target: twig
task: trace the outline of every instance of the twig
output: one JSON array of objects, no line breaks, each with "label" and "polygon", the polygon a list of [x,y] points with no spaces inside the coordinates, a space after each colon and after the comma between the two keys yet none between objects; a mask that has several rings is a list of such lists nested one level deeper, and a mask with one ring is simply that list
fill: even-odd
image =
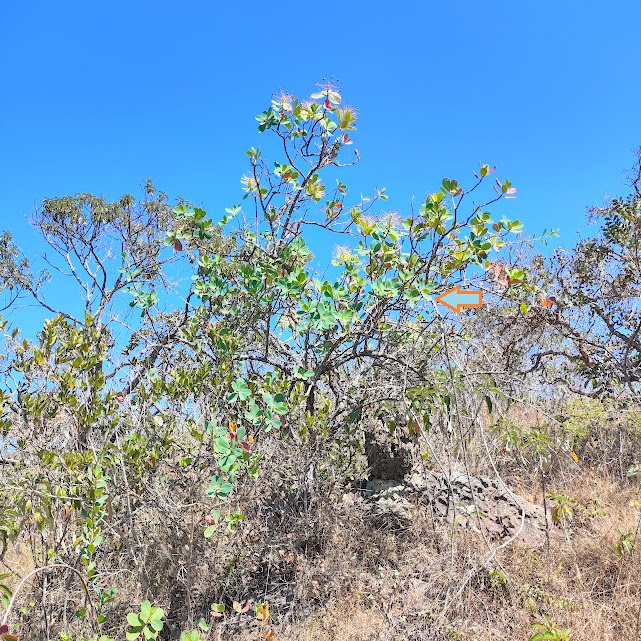
[{"label": "twig", "polygon": [[[12,608],[17,595],[22,586],[29,578],[42,571],[58,567],[69,569],[79,577],[85,592],[88,601],[91,607],[92,616],[94,614],[94,607],[89,590],[81,573],[76,569],[66,564],[52,564],[41,568],[37,568],[28,574],[20,581],[13,594],[1,623],[0,625],[6,625]],[[98,630],[95,619],[91,618],[91,623],[93,631],[97,633]]]}]

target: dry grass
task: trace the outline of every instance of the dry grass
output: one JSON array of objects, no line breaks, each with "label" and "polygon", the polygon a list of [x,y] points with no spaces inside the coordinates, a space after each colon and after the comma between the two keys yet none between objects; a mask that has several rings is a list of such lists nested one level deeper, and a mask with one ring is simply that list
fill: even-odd
[{"label": "dry grass", "polygon": [[[273,615],[273,641],[390,641],[457,640],[461,641],[526,640],[533,634],[532,622],[546,615],[559,625],[573,627],[572,641],[631,641],[636,638],[637,619],[641,602],[641,566],[638,552],[624,557],[617,553],[618,532],[635,533],[639,511],[628,503],[641,495],[638,486],[617,482],[580,463],[554,472],[549,488],[566,493],[583,504],[598,496],[607,515],[567,527],[552,538],[549,557],[544,546],[514,545],[501,550],[487,563],[495,547],[489,547],[483,537],[467,529],[434,528],[428,515],[420,515],[409,529],[398,531],[369,519],[360,496],[337,489],[314,493],[309,503],[297,503],[285,494],[277,501],[275,489],[264,486],[258,509],[246,511],[246,520],[238,532],[205,545],[206,554],[197,558],[202,574],[195,575],[192,586],[207,610],[211,601],[269,601]],[[260,626],[249,614],[245,623],[233,614],[215,622],[208,640],[251,641],[259,637]],[[117,574],[119,597],[135,603],[165,587],[149,584],[147,594],[124,573]],[[25,543],[9,548],[4,562],[23,576],[35,566]],[[540,504],[543,498],[536,480],[523,471],[522,493]],[[160,564],[164,551],[155,547],[150,563],[160,578],[179,574],[163,570]],[[129,604],[122,602],[111,615],[123,621]],[[176,620],[167,639],[175,640],[184,620]],[[173,595],[175,611],[185,602],[179,590]],[[282,465],[276,454],[270,465]]]},{"label": "dry grass", "polygon": [[[276,623],[277,638],[284,641],[325,639],[374,641],[379,640],[457,639],[462,640],[528,639],[534,631],[530,623],[545,614],[560,625],[573,627],[572,641],[631,641],[636,638],[636,622],[640,604],[641,567],[636,556],[623,559],[616,551],[617,530],[634,533],[639,513],[627,503],[639,493],[630,487],[624,487],[588,472],[563,489],[581,502],[599,495],[607,514],[580,527],[567,527],[567,536],[554,536],[549,557],[543,547],[535,549],[517,546],[502,550],[488,568],[481,570],[457,596],[464,579],[489,556],[483,539],[466,530],[455,533],[453,558],[449,531],[432,531],[426,521],[403,533],[368,529],[367,523],[356,518],[355,506],[341,512],[313,558],[299,553],[294,560],[297,610],[293,621]],[[487,570],[502,568],[508,578],[507,586],[492,580]]]},{"label": "dry grass", "polygon": [[0,573],[14,573],[1,581],[11,589],[15,589],[20,580],[18,577],[25,576],[30,572],[36,568],[31,551],[25,541],[19,539],[15,541],[7,543],[7,549],[0,563]]}]

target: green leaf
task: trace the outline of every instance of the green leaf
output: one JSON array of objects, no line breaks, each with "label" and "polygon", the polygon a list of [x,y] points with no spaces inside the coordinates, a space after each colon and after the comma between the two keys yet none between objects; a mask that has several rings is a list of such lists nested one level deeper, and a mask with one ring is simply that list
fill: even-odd
[{"label": "green leaf", "polygon": [[157,607],[152,611],[152,615],[151,616],[152,620],[161,620],[164,615],[164,610],[161,608]]},{"label": "green leaf", "polygon": [[144,620],[148,620],[151,614],[151,605],[149,601],[145,600],[141,605],[141,614]]},{"label": "green leaf", "polygon": [[145,640],[146,641],[150,641],[157,637],[155,633],[151,628],[147,627],[146,626],[143,630],[143,636]]},{"label": "green leaf", "polygon": [[164,626],[163,620],[152,618],[150,622],[149,623],[150,627],[157,632],[161,630]]},{"label": "green leaf", "polygon": [[128,613],[126,618],[129,625],[135,627],[143,625],[143,623],[140,619],[138,614],[134,613]]},{"label": "green leaf", "polygon": [[314,370],[311,369],[305,370],[299,365],[294,366],[294,371],[298,377],[303,379],[305,381],[313,376],[314,376]]}]

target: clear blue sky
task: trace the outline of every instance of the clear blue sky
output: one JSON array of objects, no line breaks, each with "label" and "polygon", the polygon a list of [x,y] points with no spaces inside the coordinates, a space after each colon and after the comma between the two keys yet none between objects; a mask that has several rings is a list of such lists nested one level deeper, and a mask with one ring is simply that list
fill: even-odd
[{"label": "clear blue sky", "polygon": [[466,183],[480,161],[499,165],[497,176],[511,178],[519,197],[501,212],[524,221],[529,232],[559,227],[562,244],[571,244],[585,224],[585,207],[601,203],[607,194],[625,194],[623,171],[633,165],[633,149],[641,144],[641,35],[641,2],[633,0],[605,3],[600,1],[484,2],[331,2],[327,3],[110,1],[0,2],[0,228],[9,229],[30,253],[37,249],[25,218],[43,198],[88,191],[115,198],[124,193],[140,194],[140,185],[148,176],[172,198],[182,196],[200,204],[218,221],[225,207],[241,200],[239,179],[247,166],[246,148],[263,144],[254,116],[269,106],[272,94],[284,89],[306,98],[324,76],[338,78],[345,99],[359,108],[360,124],[354,135],[363,163],[346,173],[343,181],[365,192],[377,185],[387,187],[390,197],[386,207],[408,211],[410,199],[438,187],[444,175]]}]

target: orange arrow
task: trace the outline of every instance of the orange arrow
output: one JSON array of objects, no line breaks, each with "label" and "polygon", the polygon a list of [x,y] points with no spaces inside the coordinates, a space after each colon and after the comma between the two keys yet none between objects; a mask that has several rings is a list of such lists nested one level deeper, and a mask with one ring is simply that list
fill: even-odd
[{"label": "orange arrow", "polygon": [[482,292],[479,290],[461,290],[461,287],[458,285],[437,296],[436,301],[459,314],[462,308],[477,308],[482,306]]}]

